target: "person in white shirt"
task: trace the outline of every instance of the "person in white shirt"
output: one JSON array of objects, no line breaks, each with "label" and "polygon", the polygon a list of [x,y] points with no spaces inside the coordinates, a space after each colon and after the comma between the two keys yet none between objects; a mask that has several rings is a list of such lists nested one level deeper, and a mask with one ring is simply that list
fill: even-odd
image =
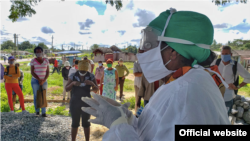
[{"label": "person in white shirt", "polygon": [[86,55],[84,58],[84,60],[89,60],[89,67],[88,71],[91,73],[93,73],[94,66],[95,66],[93,61],[88,59]]},{"label": "person in white shirt", "polygon": [[139,97],[138,95],[141,84],[142,76],[141,78],[142,74],[142,71],[140,66],[138,62],[138,61],[137,59],[134,63],[133,72],[135,77],[134,81],[135,95],[135,112],[137,111],[138,107],[136,103],[137,102]]},{"label": "person in white shirt", "polygon": [[[250,83],[250,74],[241,64],[237,62],[232,60],[231,57],[232,56],[231,47],[227,46],[223,46],[221,52],[221,59],[218,59],[211,64],[215,65],[214,64],[218,65],[219,71],[227,84],[229,85],[229,88],[225,90],[224,98],[225,104],[227,108],[228,112],[228,114],[230,113],[234,102],[233,100],[236,94],[237,94],[237,90],[244,86],[248,83]],[[243,82],[240,84],[238,84],[238,79],[239,75],[244,78]],[[235,76],[234,73],[234,68],[235,70]]]},{"label": "person in white shirt", "polygon": [[[142,37],[137,58],[142,70],[143,74],[149,83],[159,80],[163,80],[165,84],[159,87],[150,99],[138,118],[137,119],[129,109],[128,111],[129,103],[121,104],[111,99],[106,98],[96,94],[92,93],[93,98],[82,97],[82,100],[87,103],[90,107],[82,107],[83,111],[97,117],[94,119],[90,119],[89,121],[96,124],[100,124],[105,126],[110,129],[104,135],[102,141],[109,141],[117,140],[122,141],[175,141],[175,125],[211,125],[230,124],[227,114],[227,110],[221,93],[217,84],[210,73],[211,72],[215,73],[218,78],[227,88],[228,86],[219,74],[219,72],[213,71],[210,65],[216,56],[210,49],[213,39],[214,33],[213,24],[207,16],[193,11],[177,11],[172,8],[163,12],[151,22],[146,28],[142,30]],[[145,50],[141,54],[140,50]]]}]

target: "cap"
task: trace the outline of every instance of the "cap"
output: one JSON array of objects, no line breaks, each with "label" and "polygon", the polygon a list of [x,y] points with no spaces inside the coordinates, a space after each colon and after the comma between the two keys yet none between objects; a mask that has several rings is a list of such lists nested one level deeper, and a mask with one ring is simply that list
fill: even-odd
[{"label": "cap", "polygon": [[14,56],[10,56],[9,58],[8,56],[8,60],[15,59]]},{"label": "cap", "polygon": [[120,57],[119,61],[123,61],[122,57],[121,59]]},{"label": "cap", "polygon": [[89,64],[88,60],[79,60],[78,63],[78,70],[81,71],[88,71]]},{"label": "cap", "polygon": [[64,66],[70,66],[70,65],[69,61],[65,61]]},{"label": "cap", "polygon": [[108,59],[106,62],[106,63],[110,62],[113,63],[113,60],[112,59]]}]

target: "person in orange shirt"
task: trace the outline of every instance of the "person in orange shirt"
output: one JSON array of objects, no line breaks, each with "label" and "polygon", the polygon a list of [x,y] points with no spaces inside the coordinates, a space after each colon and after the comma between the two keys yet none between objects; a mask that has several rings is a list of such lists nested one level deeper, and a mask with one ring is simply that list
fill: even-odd
[{"label": "person in orange shirt", "polygon": [[12,98],[12,91],[13,91],[18,95],[20,103],[23,113],[28,113],[25,109],[24,103],[24,99],[23,94],[19,86],[18,78],[20,77],[20,72],[19,68],[14,66],[15,58],[12,56],[11,55],[8,59],[9,66],[6,67],[4,71],[5,87],[6,91],[7,91],[9,107],[10,107],[11,113],[14,113],[14,110]]},{"label": "person in orange shirt", "polygon": [[58,65],[58,61],[54,58],[54,62],[53,65],[54,63],[54,68],[52,74],[55,72],[56,69],[59,75],[60,74],[59,71]]}]

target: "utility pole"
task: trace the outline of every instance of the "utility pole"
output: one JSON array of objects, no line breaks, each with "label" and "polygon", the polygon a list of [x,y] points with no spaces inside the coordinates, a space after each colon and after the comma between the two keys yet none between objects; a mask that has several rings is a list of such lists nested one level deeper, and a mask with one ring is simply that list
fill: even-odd
[{"label": "utility pole", "polygon": [[69,47],[71,46],[68,46],[68,50],[70,50]]},{"label": "utility pole", "polygon": [[74,49],[76,50],[75,46],[75,42],[74,45]]},{"label": "utility pole", "polygon": [[52,51],[53,49],[53,34],[52,36]]},{"label": "utility pole", "polygon": [[14,57],[16,57],[16,34],[14,34]]},{"label": "utility pole", "polygon": [[63,50],[63,43],[62,45],[62,52]]}]

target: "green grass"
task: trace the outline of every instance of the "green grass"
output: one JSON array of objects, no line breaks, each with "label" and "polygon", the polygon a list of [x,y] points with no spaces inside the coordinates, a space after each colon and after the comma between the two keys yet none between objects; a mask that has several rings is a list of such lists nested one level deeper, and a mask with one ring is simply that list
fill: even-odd
[{"label": "green grass", "polygon": [[[128,102],[130,103],[129,109],[131,109],[129,110],[135,109],[135,97],[131,97],[127,99],[126,99],[121,103],[124,104]],[[144,107],[144,100],[141,100],[141,106]]]},{"label": "green grass", "polygon": [[[250,84],[248,84],[243,87],[239,89],[238,93],[242,93],[241,94],[246,96],[249,97],[250,97]],[[243,78],[241,77],[239,77],[239,83],[240,85],[243,81]]]},{"label": "green grass", "polygon": [[[55,108],[47,108],[46,110],[46,114],[53,115],[60,115],[69,116],[69,114],[67,110],[66,112],[66,107],[64,106],[59,106]],[[33,104],[32,106],[28,106],[24,108],[30,113],[35,113],[35,109]],[[15,112],[19,113],[17,112],[22,112],[21,108],[20,110],[16,110]]]}]

